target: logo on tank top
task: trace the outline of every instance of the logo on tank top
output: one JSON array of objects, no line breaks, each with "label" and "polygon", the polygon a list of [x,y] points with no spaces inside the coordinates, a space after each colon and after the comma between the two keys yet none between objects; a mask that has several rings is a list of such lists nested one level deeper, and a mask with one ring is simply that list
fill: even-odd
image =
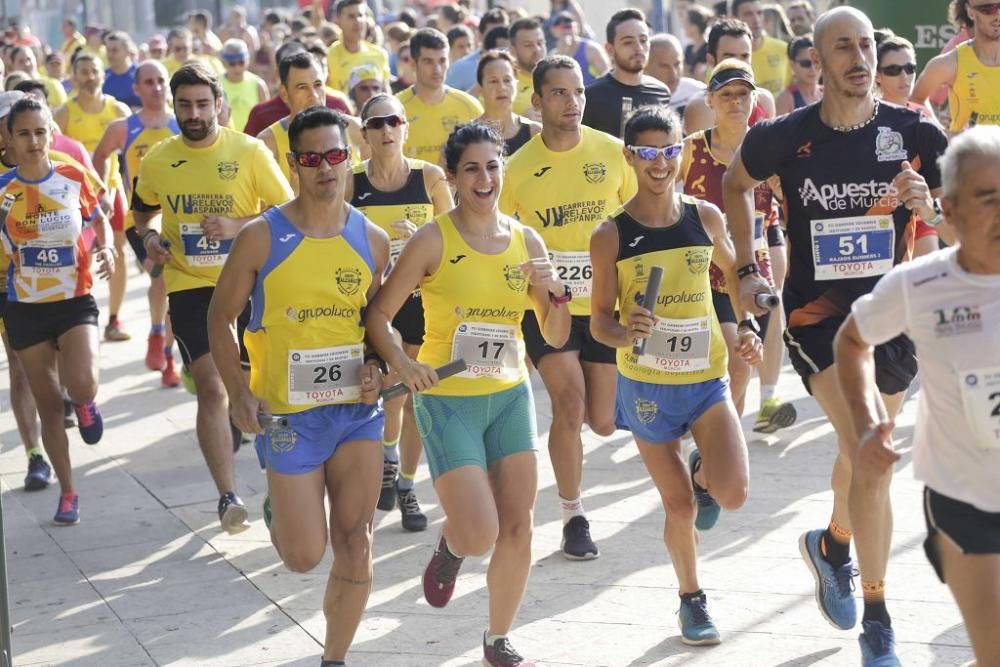
[{"label": "logo on tank top", "polygon": [[527,282],[525,277],[519,266],[508,264],[504,266],[503,273],[508,288],[515,292],[521,292],[525,291]]},{"label": "logo on tank top", "polygon": [[339,291],[343,294],[351,297],[359,292],[362,281],[361,272],[358,268],[342,268],[337,269],[335,275],[335,280]]},{"label": "logo on tank top", "polygon": [[583,172],[586,179],[589,183],[594,184],[602,183],[606,179],[607,171],[605,163],[601,162],[596,162],[592,163],[588,163],[583,166]]},{"label": "logo on tank top", "polygon": [[239,169],[239,163],[236,161],[220,161],[217,166],[218,173],[220,178],[228,181],[233,180],[237,177]]},{"label": "logo on tank top", "polygon": [[710,263],[711,253],[706,249],[691,249],[686,252],[685,257],[689,271],[695,275],[703,273],[707,270]]},{"label": "logo on tank top", "polygon": [[655,401],[644,399],[635,399],[635,410],[637,418],[641,424],[648,425],[654,421],[658,413],[658,406]]},{"label": "logo on tank top", "polygon": [[879,127],[877,136],[875,150],[878,162],[894,162],[906,160],[908,155],[905,149],[902,134],[888,127]]},{"label": "logo on tank top", "polygon": [[422,206],[406,206],[404,209],[404,217],[418,226],[426,222],[428,217],[427,214],[426,207]]}]

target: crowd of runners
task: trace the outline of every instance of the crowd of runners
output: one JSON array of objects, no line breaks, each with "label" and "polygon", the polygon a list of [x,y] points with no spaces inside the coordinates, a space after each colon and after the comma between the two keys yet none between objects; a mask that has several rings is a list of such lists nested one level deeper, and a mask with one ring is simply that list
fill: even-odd
[{"label": "crowd of runners", "polygon": [[[980,667],[1000,664],[1000,205],[1000,1],[951,0],[956,39],[921,69],[913,44],[849,6],[818,13],[809,0],[774,5],[748,0],[685,7],[683,34],[654,34],[640,9],[621,8],[596,32],[575,0],[553,2],[551,14],[437,2],[374,15],[364,0],[338,0],[299,11],[268,10],[255,27],[239,6],[217,28],[206,10],[138,45],[126,32],[64,21],[62,45],[44,45],[26,24],[12,23],[0,45],[0,218],[3,341],[9,366],[11,402],[27,460],[26,491],[59,485],[55,524],[71,526],[82,520],[67,432],[94,446],[104,434],[99,395],[100,345],[129,339],[147,325],[118,318],[135,260],[148,276],[149,330],[145,364],[169,389],[182,385],[196,397],[196,437],[217,492],[221,530],[240,533],[259,510],[283,565],[296,573],[315,569],[331,546],[334,556],[323,606],[327,624],[322,665],[343,665],[372,589],[373,516],[399,507],[405,531],[428,529],[413,482],[423,456],[445,519],[423,575],[423,595],[433,608],[448,605],[465,557],[489,554],[482,664],[529,667],[509,639],[529,579],[539,451],[530,373],[537,371],[553,406],[547,445],[562,513],[562,555],[578,562],[600,557],[586,514],[582,432],[630,431],[664,507],[664,543],[677,579],[680,638],[693,646],[722,642],[698,573],[698,534],[747,502],[751,475],[741,415],[756,411],[753,431],[773,434],[795,423],[796,408],[775,393],[786,356],[838,436],[830,521],[799,538],[821,616],[839,630],[859,628],[855,581],[861,579],[860,661],[870,667],[900,665],[885,587],[892,529],[893,422],[919,369],[922,378],[913,440],[915,475],[925,484],[926,556],[956,598]],[[235,492],[234,452],[251,441],[268,479],[264,507],[249,509]],[[109,281],[109,311],[101,314],[91,293],[95,277]],[[760,405],[747,405],[748,385],[758,376]],[[397,383],[408,391],[383,397]]]}]

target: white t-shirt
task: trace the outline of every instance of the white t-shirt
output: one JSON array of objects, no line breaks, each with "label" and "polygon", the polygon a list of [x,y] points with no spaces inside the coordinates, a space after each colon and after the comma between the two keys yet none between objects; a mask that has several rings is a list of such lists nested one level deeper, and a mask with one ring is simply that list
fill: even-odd
[{"label": "white t-shirt", "polygon": [[686,107],[694,97],[706,90],[705,84],[689,77],[682,77],[678,85],[677,90],[671,93],[670,107],[676,110]]},{"label": "white t-shirt", "polygon": [[873,292],[856,300],[852,308],[861,337],[871,345],[881,344],[905,332],[914,342],[920,370],[921,384],[913,442],[915,476],[938,493],[972,505],[985,512],[1000,513],[1000,275],[969,274],[957,264],[957,249],[950,248],[892,268],[877,284]]}]

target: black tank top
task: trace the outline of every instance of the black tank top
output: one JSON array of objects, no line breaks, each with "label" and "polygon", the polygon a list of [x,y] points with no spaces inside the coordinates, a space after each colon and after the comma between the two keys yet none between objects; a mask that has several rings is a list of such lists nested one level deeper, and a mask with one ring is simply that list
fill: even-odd
[{"label": "black tank top", "polygon": [[505,139],[506,150],[508,157],[512,155],[521,147],[530,140],[531,136],[530,125],[526,123],[518,116],[519,129],[516,135],[509,139]]}]

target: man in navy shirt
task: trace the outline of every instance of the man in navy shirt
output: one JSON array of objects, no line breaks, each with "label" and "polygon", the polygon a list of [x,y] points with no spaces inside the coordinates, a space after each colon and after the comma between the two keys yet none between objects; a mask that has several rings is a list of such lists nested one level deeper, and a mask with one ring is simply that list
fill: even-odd
[{"label": "man in navy shirt", "polygon": [[132,58],[132,53],[135,49],[134,44],[128,34],[122,31],[113,31],[105,38],[107,54],[109,65],[105,73],[105,79],[102,91],[135,110],[142,107],[141,101],[133,90],[136,66]]}]

